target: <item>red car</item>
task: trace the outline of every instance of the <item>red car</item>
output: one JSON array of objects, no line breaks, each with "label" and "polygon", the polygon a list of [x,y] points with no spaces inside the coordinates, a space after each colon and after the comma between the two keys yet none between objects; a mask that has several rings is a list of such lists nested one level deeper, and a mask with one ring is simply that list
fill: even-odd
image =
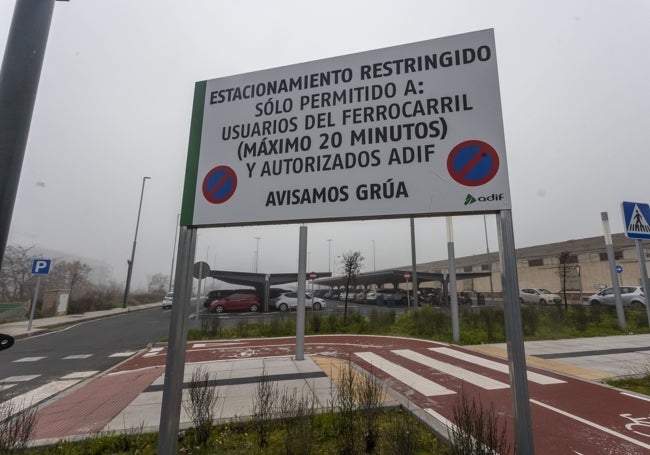
[{"label": "red car", "polygon": [[257,312],[260,306],[259,298],[255,294],[245,293],[235,293],[214,301],[210,304],[209,311],[215,313],[221,313],[225,311],[246,311]]}]

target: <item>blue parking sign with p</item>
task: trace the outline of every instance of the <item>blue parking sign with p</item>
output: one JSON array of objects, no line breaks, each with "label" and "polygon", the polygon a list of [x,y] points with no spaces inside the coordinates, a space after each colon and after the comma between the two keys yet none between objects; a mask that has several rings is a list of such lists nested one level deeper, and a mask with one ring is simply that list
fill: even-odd
[{"label": "blue parking sign with p", "polygon": [[31,273],[37,275],[45,275],[49,274],[50,269],[51,261],[50,259],[34,259],[32,266]]}]

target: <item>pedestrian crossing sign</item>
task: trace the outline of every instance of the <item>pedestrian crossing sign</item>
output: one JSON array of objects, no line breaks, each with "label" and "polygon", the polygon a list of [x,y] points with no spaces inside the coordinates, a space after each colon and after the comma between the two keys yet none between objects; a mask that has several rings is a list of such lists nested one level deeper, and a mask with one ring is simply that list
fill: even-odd
[{"label": "pedestrian crossing sign", "polygon": [[625,233],[628,238],[639,239],[650,239],[650,205],[645,203],[629,202],[622,202],[622,210],[625,228]]}]

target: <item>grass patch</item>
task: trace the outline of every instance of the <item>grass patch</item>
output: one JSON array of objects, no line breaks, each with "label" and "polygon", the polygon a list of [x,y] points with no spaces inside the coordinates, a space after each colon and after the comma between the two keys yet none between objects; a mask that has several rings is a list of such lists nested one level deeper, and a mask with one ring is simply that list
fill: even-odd
[{"label": "grass patch", "polygon": [[606,383],[614,387],[632,391],[638,393],[650,396],[650,366],[648,366],[645,372],[639,377],[632,377],[613,380],[607,380]]}]

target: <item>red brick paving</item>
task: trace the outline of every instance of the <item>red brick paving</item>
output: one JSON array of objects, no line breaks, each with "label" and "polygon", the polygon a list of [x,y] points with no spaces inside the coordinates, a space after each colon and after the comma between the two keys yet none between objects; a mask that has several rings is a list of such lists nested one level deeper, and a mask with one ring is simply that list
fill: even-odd
[{"label": "red brick paving", "polygon": [[31,439],[62,438],[73,435],[90,434],[98,432],[116,416],[155,380],[159,376],[164,372],[164,366],[125,373],[106,375],[94,380],[39,410],[37,414],[37,424]]}]

